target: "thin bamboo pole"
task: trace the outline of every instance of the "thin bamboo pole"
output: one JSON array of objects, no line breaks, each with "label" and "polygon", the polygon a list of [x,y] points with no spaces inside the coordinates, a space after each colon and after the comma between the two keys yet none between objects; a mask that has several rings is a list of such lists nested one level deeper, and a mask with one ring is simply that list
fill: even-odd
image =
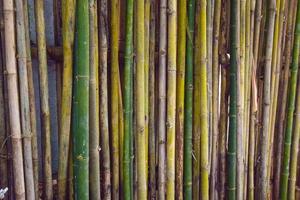
[{"label": "thin bamboo pole", "polygon": [[166,130],[165,126],[166,122],[166,75],[167,77],[166,70],[167,38],[167,0],[160,0],[160,22],[159,33],[160,37],[159,42],[159,59],[158,82],[158,142],[158,198],[164,200],[165,198],[165,183],[166,157],[165,145],[166,141]]},{"label": "thin bamboo pole", "polygon": [[133,110],[132,98],[133,88],[133,0],[128,0],[126,7],[126,28],[125,45],[124,68],[124,125],[124,146],[123,155],[124,153],[123,160],[123,173],[124,199],[127,200],[132,199],[132,191],[131,193],[133,187],[131,177],[133,176],[132,171],[131,147],[133,142],[132,135],[133,135],[132,130],[132,122],[133,118],[132,114]]},{"label": "thin bamboo pole", "polygon": [[295,198],[296,185],[297,173],[297,165],[299,145],[300,131],[300,83],[298,80],[297,88],[296,107],[294,115],[295,125],[293,128],[292,142],[291,151],[290,170],[289,184],[288,187],[288,199],[290,200],[294,200]]},{"label": "thin bamboo pole", "polygon": [[8,96],[8,100],[10,128],[12,147],[14,182],[15,200],[25,200],[25,186],[24,179],[23,156],[22,148],[21,131],[21,127],[19,107],[19,101],[17,75],[16,57],[15,42],[15,38],[14,7],[13,0],[8,0],[3,2],[4,18],[5,50],[6,71],[7,81]]},{"label": "thin bamboo pole", "polygon": [[118,57],[119,45],[119,0],[112,0],[111,3],[111,57],[110,55],[111,61],[111,73],[110,77],[111,97],[111,126],[112,150],[111,148],[112,154],[112,199],[119,199],[119,119],[119,106],[118,108],[119,97],[118,81],[119,67]]},{"label": "thin bamboo pole", "polygon": [[80,0],[76,2],[75,42],[74,57],[74,78],[73,87],[72,124],[73,150],[74,185],[74,193],[75,199],[83,199],[81,200],[89,199],[89,128],[89,59],[89,37],[89,0]]},{"label": "thin bamboo pole", "polygon": [[48,79],[46,47],[45,27],[44,10],[44,2],[41,0],[35,0],[35,12],[36,28],[37,36],[38,54],[39,66],[40,90],[42,121],[42,130],[44,145],[44,157],[43,155],[44,160],[43,164],[44,164],[45,198],[49,200],[53,198],[52,178],[51,155],[51,143],[50,120],[49,96],[48,85]]},{"label": "thin bamboo pole", "polygon": [[107,81],[107,77],[108,73],[107,72],[108,68],[107,61],[108,37],[108,27],[107,4],[107,0],[101,0],[99,6],[100,6],[99,13],[99,32],[100,30],[99,39],[99,43],[100,75],[100,117],[100,130],[101,136],[100,134],[101,148],[101,164],[102,182],[101,197],[105,200],[111,199],[111,178],[110,155],[109,135],[108,114],[108,103],[107,86],[108,88]]},{"label": "thin bamboo pole", "polygon": [[99,80],[98,76],[99,72],[98,47],[98,32],[97,9],[97,1],[93,0],[89,0],[89,33],[90,37],[89,46],[90,55],[89,60],[90,71],[89,88],[89,134],[89,169],[89,175],[90,199],[95,200],[100,200],[100,173],[99,142],[100,144],[99,136],[100,132],[99,125]]},{"label": "thin bamboo pole", "polygon": [[299,57],[300,35],[300,5],[298,2],[297,9],[296,22],[294,36],[294,40],[292,57],[292,61],[290,71],[289,85],[288,96],[288,105],[287,103],[288,108],[286,116],[287,118],[287,122],[285,132],[284,143],[284,147],[282,164],[280,182],[280,199],[287,199],[288,185],[289,171],[290,155],[291,141],[292,137],[293,119],[294,110],[295,102],[296,91],[298,68],[299,63],[298,62]]},{"label": "thin bamboo pole", "polygon": [[213,133],[212,140],[212,155],[210,179],[210,199],[218,199],[218,192],[217,188],[218,178],[218,155],[217,157],[218,151],[218,145],[219,123],[219,103],[218,99],[219,95],[219,39],[220,27],[221,5],[221,0],[216,0],[214,6],[213,35],[212,70],[212,135]]},{"label": "thin bamboo pole", "polygon": [[[186,65],[185,92],[184,97],[185,95],[184,121],[185,119],[184,126],[184,174],[183,182],[184,186],[184,199],[192,199],[193,195],[196,200],[199,196],[199,179],[200,167],[199,159],[192,161],[193,148],[193,143],[194,141],[195,153],[195,157],[198,158],[200,153],[199,145],[195,146],[200,143],[198,139],[199,133],[198,129],[193,128],[193,107],[197,108],[196,107],[196,100],[193,106],[193,82],[194,54],[193,48],[194,44],[195,8],[195,0],[189,0],[187,4],[187,26],[186,39]],[[199,91],[198,89],[194,91]]]},{"label": "thin bamboo pole", "polygon": [[22,134],[23,138],[24,164],[25,179],[26,193],[26,199],[35,199],[34,178],[32,157],[31,130],[30,116],[29,99],[27,68],[27,57],[26,46],[25,23],[24,14],[23,1],[19,0],[15,1],[16,11],[16,16],[17,48],[18,57],[17,55],[18,64],[19,82],[20,99],[21,121]]},{"label": "thin bamboo pole", "polygon": [[62,200],[66,198],[67,182],[68,172],[67,174],[68,169],[70,142],[71,115],[71,107],[70,107],[72,100],[72,91],[73,55],[74,32],[75,20],[75,0],[62,0],[62,27],[63,49],[64,60],[63,63],[63,69],[61,102],[60,126],[59,143],[59,158],[58,181],[58,199]]},{"label": "thin bamboo pole", "polygon": [[[145,25],[144,20],[137,20],[136,30],[137,36],[136,34],[137,40],[136,49],[136,77],[138,85],[136,92],[137,104],[136,112],[137,118],[137,128],[136,132],[137,144],[137,175],[138,173],[137,182],[137,195],[138,199],[147,199],[147,170],[146,163],[145,130],[145,75],[144,62],[145,57],[144,52],[145,52],[144,43]],[[145,8],[143,0],[136,0],[137,5],[136,15],[137,19],[144,19],[144,8]]]}]

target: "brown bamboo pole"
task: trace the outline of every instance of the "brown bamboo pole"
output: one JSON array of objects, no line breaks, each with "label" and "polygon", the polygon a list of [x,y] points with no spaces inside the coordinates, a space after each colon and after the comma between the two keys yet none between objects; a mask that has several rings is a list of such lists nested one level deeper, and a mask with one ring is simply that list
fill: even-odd
[{"label": "brown bamboo pole", "polygon": [[105,200],[111,199],[111,178],[110,157],[109,133],[108,116],[108,102],[107,87],[108,89],[107,80],[108,75],[107,70],[108,67],[107,62],[108,37],[108,25],[107,4],[107,0],[101,0],[99,6],[100,6],[99,11],[99,48],[100,70],[100,126],[100,130],[101,136],[100,134],[101,148],[101,164],[102,182],[101,197]]},{"label": "brown bamboo pole", "polygon": [[35,199],[34,179],[33,168],[32,156],[31,131],[30,114],[29,101],[28,80],[27,71],[27,60],[26,56],[27,56],[25,28],[24,10],[23,6],[23,2],[24,1],[20,0],[15,1],[16,11],[16,16],[17,48],[17,53],[19,80],[20,102],[21,125],[22,131],[23,140],[24,162],[25,182],[26,190],[26,199]]},{"label": "brown bamboo pole", "polygon": [[4,19],[5,41],[5,48],[6,72],[7,80],[9,115],[12,146],[13,171],[14,175],[14,183],[15,199],[18,200],[25,199],[25,185],[24,180],[23,157],[22,147],[21,132],[21,127],[19,107],[19,101],[17,75],[16,57],[15,42],[15,36],[14,7],[13,0],[8,0],[3,2]]}]

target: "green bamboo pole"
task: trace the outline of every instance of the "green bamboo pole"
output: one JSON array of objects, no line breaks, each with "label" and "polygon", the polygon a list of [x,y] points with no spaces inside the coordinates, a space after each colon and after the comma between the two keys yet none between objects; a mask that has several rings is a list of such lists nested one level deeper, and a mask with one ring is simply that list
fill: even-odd
[{"label": "green bamboo pole", "polygon": [[132,122],[133,118],[132,114],[133,110],[132,98],[133,88],[133,58],[133,0],[127,0],[126,11],[126,16],[125,45],[124,68],[124,127],[124,140],[123,172],[124,199],[127,200],[132,199],[132,182],[131,178],[133,174],[132,175],[132,171],[131,146],[133,142],[132,137]]},{"label": "green bamboo pole", "polygon": [[119,98],[118,80],[119,68],[118,56],[119,42],[119,0],[112,0],[111,3],[111,61],[111,73],[110,77],[111,97],[111,104],[110,102],[111,110],[111,120],[112,156],[112,199],[119,199],[119,192],[118,194],[119,188],[119,122],[118,118],[119,110],[118,104]]},{"label": "green bamboo pole", "polygon": [[236,199],[236,155],[237,141],[236,143],[237,137],[237,65],[239,65],[239,35],[238,28],[239,21],[238,23],[239,15],[239,6],[238,1],[232,0],[230,3],[231,7],[230,18],[230,70],[229,74],[230,78],[230,97],[229,120],[229,128],[227,158],[227,182],[228,186],[227,191],[227,198],[230,200]]},{"label": "green bamboo pole", "polygon": [[21,122],[22,134],[23,138],[24,164],[25,162],[24,168],[25,176],[26,198],[29,199],[35,199],[34,178],[32,157],[31,130],[30,116],[29,99],[27,68],[27,62],[26,55],[27,57],[26,46],[25,24],[24,13],[23,2],[24,1],[20,0],[15,1],[16,11],[16,21],[17,27],[16,25],[17,39],[17,50],[18,56],[17,58],[18,62],[19,84],[20,98]]},{"label": "green bamboo pole", "polygon": [[100,61],[100,106],[100,131],[101,135],[100,137],[102,153],[101,156],[102,163],[101,164],[101,169],[103,186],[102,187],[101,194],[102,198],[106,200],[111,199],[111,178],[110,155],[109,135],[108,114],[108,97],[107,92],[108,94],[107,87],[108,89],[107,80],[108,75],[107,71],[108,69],[107,60],[108,38],[108,25],[107,4],[107,0],[102,0],[99,5],[100,7],[99,12],[100,10],[99,21],[99,32],[100,30],[99,39],[99,49],[100,53],[99,57]]},{"label": "green bamboo pole", "polygon": [[118,103],[118,107],[119,107],[118,111],[119,131],[119,146],[118,144],[119,150],[119,166],[120,164],[119,171],[119,195],[124,193],[123,192],[123,155],[124,137],[124,116],[123,105],[122,92],[121,80],[120,73],[118,73],[118,95],[119,96]]},{"label": "green bamboo pole", "polygon": [[156,31],[155,27],[156,23],[156,12],[158,11],[157,6],[156,0],[151,0],[150,5],[150,18],[149,53],[149,155],[148,153],[149,159],[149,198],[151,199],[155,199],[156,197],[156,157],[157,159],[156,152],[156,114],[156,98],[155,75],[155,60],[156,62],[155,55],[155,37]]},{"label": "green bamboo pole", "polygon": [[167,0],[160,0],[160,18],[159,37],[160,35],[159,42],[159,58],[158,81],[158,134],[158,175],[158,198],[164,200],[165,198],[165,179],[166,163],[166,152],[165,148],[166,138],[166,127],[165,129],[166,121],[166,71],[167,37]]},{"label": "green bamboo pole", "polygon": [[[136,77],[138,85],[136,92],[137,104],[136,112],[137,118],[137,128],[136,132],[137,146],[137,156],[136,154],[137,162],[137,175],[138,173],[137,182],[137,199],[147,199],[147,169],[145,165],[146,163],[145,130],[145,84],[145,76],[144,61],[145,57],[144,52],[145,52],[144,43],[144,37],[145,31],[144,33],[145,27],[144,20],[137,20],[136,30],[137,36],[136,34],[137,39],[136,50]],[[144,19],[144,0],[136,0],[137,5],[136,15],[137,19]]]},{"label": "green bamboo pole", "polygon": [[22,148],[21,131],[21,125],[19,107],[19,99],[17,75],[17,71],[15,43],[15,30],[14,11],[13,0],[8,0],[3,2],[4,18],[4,25],[5,47],[6,75],[8,100],[10,129],[12,148],[12,154],[14,181],[14,192],[16,200],[25,200],[25,186],[24,179],[23,156]]},{"label": "green bamboo pole", "polygon": [[40,90],[41,106],[42,128],[43,139],[44,141],[44,168],[45,194],[45,198],[49,200],[53,198],[52,179],[51,156],[51,143],[50,120],[49,96],[48,87],[48,73],[46,49],[45,25],[44,12],[44,2],[41,0],[35,0],[35,16],[36,24],[37,40],[38,50],[39,70],[40,84],[41,92]]},{"label": "green bamboo pole", "polygon": [[280,199],[287,199],[288,185],[289,171],[290,155],[291,141],[292,137],[293,119],[295,101],[297,80],[299,52],[300,38],[300,5],[298,2],[297,9],[296,24],[295,26],[294,39],[292,59],[292,62],[290,70],[289,86],[288,95],[288,108],[286,116],[287,118],[287,122],[285,131],[284,144],[284,151],[282,163],[280,182]]},{"label": "green bamboo pole", "polygon": [[265,59],[266,59],[264,71],[263,97],[262,103],[263,105],[262,121],[263,123],[262,132],[259,139],[260,143],[261,151],[261,161],[259,165],[258,180],[258,195],[260,199],[267,199],[269,186],[268,171],[269,145],[269,121],[270,115],[271,81],[271,74],[273,42],[273,36],[275,25],[274,27],[275,20],[276,6],[276,2],[277,1],[273,0],[268,3],[268,19],[266,43],[265,52]]},{"label": "green bamboo pole", "polygon": [[71,117],[71,107],[70,107],[72,100],[72,80],[73,50],[75,18],[75,0],[62,0],[62,26],[63,48],[63,54],[64,58],[63,65],[63,70],[61,102],[60,126],[59,143],[59,158],[58,181],[58,199],[62,200],[66,198],[67,180],[68,172],[67,174],[68,168],[69,155],[70,143],[69,145],[70,139]]},{"label": "green bamboo pole", "polygon": [[212,72],[212,128],[211,126],[213,136],[212,137],[212,159],[211,163],[210,184],[210,199],[218,199],[219,194],[217,189],[218,177],[218,155],[217,157],[218,151],[218,145],[219,123],[219,104],[218,100],[219,94],[219,39],[220,27],[221,5],[221,0],[216,0],[214,6],[213,33],[213,37]]},{"label": "green bamboo pole", "polygon": [[[177,82],[176,111],[176,167],[175,176],[176,174],[175,181],[175,195],[178,200],[183,200],[183,174],[184,167],[183,169],[184,161],[184,148],[183,150],[184,144],[184,110],[185,79],[186,55],[186,37],[187,15],[187,0],[178,0],[178,24],[177,35],[178,35],[177,42]],[[191,141],[188,143],[192,143]]]},{"label": "green bamboo pole", "polygon": [[296,185],[297,173],[297,168],[298,152],[300,133],[300,83],[298,80],[297,89],[296,106],[295,115],[294,113],[295,126],[293,127],[292,144],[291,148],[292,148],[291,154],[290,167],[290,173],[288,189],[288,199],[290,200],[294,200],[295,198]]},{"label": "green bamboo pole", "polygon": [[206,27],[207,23],[207,15],[206,10],[207,0],[199,0],[200,7],[199,14],[200,21],[199,19],[199,27],[198,33],[196,37],[199,38],[199,43],[197,43],[202,45],[202,47],[197,47],[200,49],[199,54],[199,59],[200,63],[199,67],[200,77],[200,92],[201,96],[200,101],[200,131],[201,135],[200,140],[200,178],[201,176],[200,185],[200,199],[205,200],[209,200],[209,139],[208,141],[209,135],[209,127],[208,114],[209,116],[208,107],[208,98],[207,85],[206,87],[207,81],[207,51],[206,47],[207,43]]},{"label": "green bamboo pole", "polygon": [[[193,139],[193,80],[193,66],[194,62],[193,57],[194,35],[195,13],[195,0],[189,0],[187,4],[187,20],[186,45],[186,72],[185,77],[186,75],[185,82],[185,98],[184,121],[185,119],[184,126],[184,174],[183,172],[184,178],[183,177],[184,183],[184,199],[192,199],[193,195],[196,199],[199,194],[199,165],[200,165],[198,160],[194,161],[194,169],[192,163],[192,156],[193,140],[194,140],[194,144],[199,141],[195,139],[199,134],[195,134]],[[197,158],[198,151],[194,153]]]},{"label": "green bamboo pole", "polygon": [[96,200],[100,199],[100,178],[99,145],[99,110],[99,81],[98,76],[99,72],[98,50],[98,33],[97,10],[97,1],[93,0],[89,0],[89,37],[90,35],[89,48],[90,53],[89,62],[90,67],[89,92],[89,142],[89,177],[90,199]]},{"label": "green bamboo pole", "polygon": [[74,178],[74,191],[75,199],[89,199],[89,136],[89,0],[78,0],[76,3],[76,15],[75,38],[74,61],[73,103],[72,114],[72,126],[73,148],[73,156]]},{"label": "green bamboo pole", "polygon": [[166,126],[167,130],[167,142],[166,149],[167,153],[166,174],[166,199],[175,199],[175,142],[176,134],[175,136],[176,118],[176,71],[177,65],[176,67],[177,45],[177,33],[176,35],[177,27],[177,0],[168,0],[168,44],[167,48],[168,53],[167,60],[167,122]]}]

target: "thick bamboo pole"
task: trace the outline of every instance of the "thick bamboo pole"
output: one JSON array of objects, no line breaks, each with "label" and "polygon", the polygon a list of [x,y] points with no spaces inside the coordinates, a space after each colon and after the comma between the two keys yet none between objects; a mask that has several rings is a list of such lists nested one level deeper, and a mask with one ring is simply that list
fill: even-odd
[{"label": "thick bamboo pole", "polygon": [[159,37],[160,35],[159,44],[159,59],[158,82],[158,138],[158,194],[158,198],[163,200],[165,197],[165,183],[166,157],[165,145],[166,141],[166,126],[165,128],[166,122],[166,75],[167,77],[166,71],[167,37],[167,0],[160,0],[160,18]]},{"label": "thick bamboo pole", "polygon": [[95,200],[100,200],[100,169],[99,146],[100,142],[99,137],[100,132],[99,121],[99,80],[98,76],[99,72],[99,62],[98,58],[99,54],[98,47],[98,32],[97,9],[97,1],[93,0],[89,0],[89,33],[90,37],[89,46],[90,55],[89,60],[90,71],[89,88],[89,146],[89,159],[90,157],[89,166],[89,185],[90,199]]},{"label": "thick bamboo pole", "polygon": [[74,61],[74,77],[73,88],[72,123],[73,149],[74,186],[74,191],[75,199],[79,199],[84,200],[89,199],[89,128],[89,59],[89,0],[80,0],[76,2],[76,15],[75,38]]},{"label": "thick bamboo pole", "polygon": [[133,142],[132,135],[133,137],[132,129],[133,115],[132,117],[133,107],[132,95],[133,91],[133,0],[128,0],[126,7],[126,15],[125,46],[124,69],[124,127],[124,132],[123,169],[123,183],[124,199],[127,200],[132,199],[132,187],[133,187],[131,179],[133,175],[132,172],[132,168],[131,147]]},{"label": "thick bamboo pole", "polygon": [[35,14],[37,37],[38,54],[39,66],[40,90],[41,106],[42,128],[43,139],[44,143],[44,157],[43,155],[44,161],[44,168],[45,194],[45,198],[49,200],[53,198],[52,179],[51,155],[51,147],[50,112],[49,103],[48,80],[48,72],[46,50],[45,24],[44,13],[44,4],[43,0],[35,0]]},{"label": "thick bamboo pole", "polygon": [[17,55],[18,64],[19,82],[20,99],[21,121],[22,134],[23,138],[24,164],[25,179],[26,193],[26,199],[35,199],[34,178],[32,156],[31,131],[29,99],[28,83],[27,66],[27,58],[26,45],[25,24],[24,13],[23,2],[24,1],[20,0],[15,1],[16,9],[16,16],[17,48],[18,57]]},{"label": "thick bamboo pole", "polygon": [[13,172],[14,174],[14,182],[15,200],[25,200],[25,186],[24,179],[23,156],[22,148],[21,131],[21,124],[20,120],[18,87],[17,74],[16,56],[15,43],[15,34],[14,7],[13,0],[8,0],[3,2],[4,18],[5,49],[6,73],[7,78],[8,98],[9,116],[10,126],[10,130],[12,145]]},{"label": "thick bamboo pole", "polygon": [[186,65],[185,92],[184,97],[185,95],[184,121],[185,119],[184,126],[184,174],[183,182],[184,186],[184,195],[183,193],[185,199],[192,199],[193,195],[196,200],[199,196],[199,182],[200,164],[199,159],[192,161],[193,146],[194,141],[195,153],[195,157],[198,158],[200,153],[199,145],[196,148],[196,144],[200,144],[198,139],[199,133],[198,129],[193,129],[193,107],[197,105],[195,100],[195,105],[193,105],[193,82],[194,50],[193,46],[194,46],[195,7],[195,0],[189,0],[187,4],[187,16],[186,49]]},{"label": "thick bamboo pole", "polygon": [[112,0],[111,3],[111,57],[110,55],[111,63],[111,73],[110,77],[111,97],[111,101],[110,105],[111,109],[111,123],[112,153],[112,199],[119,199],[119,159],[119,114],[119,109],[118,105],[119,99],[119,88],[118,84],[119,70],[119,63],[118,59],[119,43],[119,0]]},{"label": "thick bamboo pole", "polygon": [[70,143],[71,115],[72,93],[73,54],[74,31],[75,21],[75,0],[62,0],[62,28],[63,48],[64,62],[63,60],[62,83],[61,106],[60,123],[59,146],[59,159],[58,182],[58,199],[62,200],[66,198],[67,181],[68,173],[67,174],[68,168],[69,155]]},{"label": "thick bamboo pole", "polygon": [[176,166],[175,176],[176,174],[175,181],[175,195],[178,200],[183,200],[183,185],[184,155],[183,157],[184,147],[184,105],[185,97],[184,93],[185,83],[185,78],[186,56],[186,36],[187,14],[187,0],[178,0],[178,14],[177,45],[177,81],[176,110],[176,153]]},{"label": "thick bamboo pole", "polygon": [[280,199],[287,199],[288,185],[289,171],[290,155],[291,141],[292,137],[293,119],[295,103],[296,90],[297,82],[298,67],[300,39],[300,3],[298,3],[297,8],[296,22],[294,34],[294,40],[292,57],[292,61],[290,71],[289,85],[288,96],[287,108],[288,108],[286,115],[287,119],[287,122],[285,131],[283,155],[280,182]]}]

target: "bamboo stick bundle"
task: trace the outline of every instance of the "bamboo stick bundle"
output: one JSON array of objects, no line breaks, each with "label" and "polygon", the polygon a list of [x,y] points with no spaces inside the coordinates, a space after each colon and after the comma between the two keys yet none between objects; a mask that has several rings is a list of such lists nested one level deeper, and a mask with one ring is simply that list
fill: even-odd
[{"label": "bamboo stick bundle", "polygon": [[[137,100],[136,104],[137,126],[136,134],[137,144],[137,175],[138,173],[137,182],[137,195],[138,199],[147,199],[147,167],[145,166],[146,162],[145,131],[145,86],[144,88],[145,80],[145,76],[144,61],[145,57],[144,52],[145,52],[144,43],[144,37],[145,31],[144,33],[145,27],[144,20],[138,20],[136,26],[137,40],[136,49],[137,47],[136,58],[136,81],[140,84],[137,88],[136,94]],[[136,15],[137,19],[143,19],[144,15],[144,0],[138,0],[136,6],[137,6]]]},{"label": "bamboo stick bundle", "polygon": [[119,108],[118,104],[119,100],[118,78],[119,70],[118,54],[119,46],[118,42],[119,38],[119,0],[115,0],[111,2],[111,61],[111,74],[110,78],[111,84],[110,83],[111,89],[111,131],[112,138],[111,136],[112,146],[112,199],[118,199],[119,197],[119,140]]},{"label": "bamboo stick bundle", "polygon": [[156,141],[156,104],[156,86],[155,67],[156,61],[155,54],[156,46],[155,48],[156,30],[156,24],[157,18],[156,14],[157,10],[157,4],[155,0],[150,0],[150,22],[149,45],[149,151],[148,155],[149,159],[149,199],[155,199],[156,197]]},{"label": "bamboo stick bundle", "polygon": [[62,3],[62,27],[63,49],[64,60],[63,65],[64,67],[62,73],[62,85],[61,108],[60,120],[59,155],[58,185],[58,199],[62,200],[66,198],[67,183],[69,154],[70,144],[69,145],[70,139],[71,117],[71,107],[70,107],[72,99],[72,75],[73,67],[72,69],[73,61],[73,50],[75,18],[75,0],[63,0]]},{"label": "bamboo stick bundle", "polygon": [[286,40],[284,49],[285,61],[285,62],[280,85],[282,91],[281,93],[283,98],[281,100],[281,104],[279,108],[278,109],[278,118],[276,130],[278,131],[276,135],[277,135],[276,142],[277,143],[276,154],[275,152],[276,157],[274,162],[276,162],[274,172],[274,198],[278,198],[279,196],[280,180],[281,162],[282,158],[283,140],[283,135],[285,118],[286,108],[287,94],[288,86],[289,70],[291,57],[292,45],[292,38],[293,24],[295,14],[296,12],[297,6],[296,3],[298,2],[293,0],[289,2],[288,9],[286,10],[290,10],[290,11],[287,17],[287,21]]},{"label": "bamboo stick bundle", "polygon": [[[183,194],[184,164],[184,135],[185,137],[184,130],[184,115],[185,111],[184,107],[185,95],[185,77],[186,55],[186,31],[187,15],[186,17],[187,9],[187,1],[183,0],[178,0],[178,18],[177,41],[177,78],[176,76],[177,81],[176,86],[177,91],[176,100],[176,151],[176,163],[175,176],[176,174],[175,181],[175,195],[178,200],[183,200]],[[190,140],[189,143],[193,143]]]},{"label": "bamboo stick bundle", "polygon": [[108,107],[107,82],[107,77],[108,73],[107,72],[108,68],[107,61],[108,37],[108,31],[107,1],[105,0],[101,0],[99,6],[100,6],[99,11],[99,43],[100,75],[100,117],[100,133],[101,133],[100,137],[102,153],[101,154],[101,163],[102,171],[101,169],[102,177],[102,184],[101,197],[106,200],[111,198],[111,179],[110,156],[109,133]]},{"label": "bamboo stick bundle", "polygon": [[5,48],[6,73],[7,79],[8,98],[9,116],[11,136],[12,146],[13,171],[14,175],[14,183],[15,199],[20,200],[25,198],[25,189],[24,176],[23,159],[22,144],[21,135],[21,127],[19,107],[19,95],[18,91],[16,58],[15,41],[14,13],[13,0],[3,1],[4,19]]},{"label": "bamboo stick bundle", "polygon": [[289,169],[290,157],[290,152],[292,135],[293,121],[294,107],[295,101],[297,80],[298,68],[298,59],[300,40],[300,5],[298,2],[297,8],[296,25],[294,34],[294,38],[292,58],[292,62],[290,70],[289,86],[288,95],[288,109],[286,114],[287,120],[287,125],[286,123],[284,142],[285,145],[283,150],[284,156],[283,156],[281,172],[280,183],[280,198],[282,199],[286,199],[287,197],[288,185]]},{"label": "bamboo stick bundle", "polygon": [[166,126],[165,128],[166,120],[166,76],[167,76],[166,72],[167,38],[167,0],[160,0],[160,22],[159,33],[160,37],[159,42],[159,59],[158,82],[158,138],[158,194],[158,198],[163,200],[165,197],[165,185],[166,177],[165,173],[166,167],[166,151],[165,147],[166,139]]},{"label": "bamboo stick bundle", "polygon": [[230,40],[230,72],[230,97],[229,120],[229,128],[228,139],[227,162],[227,169],[228,199],[235,199],[236,197],[235,192],[236,194],[236,154],[237,146],[236,142],[237,138],[237,118],[236,120],[237,114],[237,65],[239,65],[239,44],[240,46],[239,37],[239,29],[238,31],[239,23],[238,21],[239,17],[239,5],[237,1],[231,1],[230,6],[231,4],[230,11],[231,9],[230,16],[230,35],[231,33]]},{"label": "bamboo stick bundle", "polygon": [[73,84],[74,90],[73,89],[72,122],[73,150],[74,185],[74,191],[75,199],[89,199],[89,175],[88,171],[89,167],[89,96],[89,54],[90,56],[89,47],[89,1],[85,0],[80,0],[76,2],[76,13],[75,38],[74,59],[74,80]]},{"label": "bamboo stick bundle", "polygon": [[30,46],[29,27],[28,8],[28,4],[27,0],[24,0],[23,3],[25,26],[24,25],[25,30],[26,44],[26,54],[27,64],[28,86],[29,99],[30,115],[31,128],[32,142],[32,156],[34,176],[34,181],[35,197],[39,197],[39,160],[38,149],[37,132],[36,111],[35,98],[35,94],[33,82],[33,75],[32,64]]},{"label": "bamboo stick bundle", "polygon": [[40,85],[41,91],[40,91],[42,119],[42,130],[44,145],[44,159],[43,163],[44,165],[45,197],[47,199],[53,199],[52,178],[51,155],[51,147],[50,124],[50,117],[49,98],[47,68],[48,70],[47,63],[46,46],[45,31],[44,8],[44,2],[41,0],[35,0],[35,11],[37,39],[38,50],[39,70]]},{"label": "bamboo stick bundle", "polygon": [[26,46],[25,23],[24,15],[23,2],[22,0],[17,0],[19,1],[15,1],[16,9],[16,21],[17,27],[16,25],[17,37],[17,51],[18,55],[17,58],[18,62],[19,84],[20,98],[21,120],[21,124],[23,140],[24,162],[25,181],[26,191],[26,199],[35,199],[34,178],[32,157],[31,130],[30,116],[29,99],[27,68],[27,62],[26,55],[27,57]]},{"label": "bamboo stick bundle", "polygon": [[100,199],[100,181],[99,142],[100,142],[99,137],[100,132],[99,125],[99,80],[98,76],[99,72],[98,47],[98,32],[97,9],[97,1],[93,0],[89,0],[89,32],[90,40],[89,49],[90,53],[89,62],[90,69],[89,90],[89,139],[89,158],[90,156],[89,165],[89,175],[90,199]]},{"label": "bamboo stick bundle", "polygon": [[[186,46],[186,59],[185,82],[185,88],[184,101],[185,99],[184,107],[184,134],[184,166],[183,181],[184,191],[183,195],[185,199],[199,198],[200,174],[200,160],[199,135],[199,129],[196,128],[199,123],[193,123],[193,119],[196,120],[197,117],[193,118],[193,107],[195,108],[195,113],[197,108],[196,105],[196,96],[198,91],[195,86],[195,100],[193,105],[193,82],[194,54],[193,50],[194,42],[194,34],[195,12],[195,0],[190,0],[187,4],[187,19]],[[192,158],[193,148],[193,142],[194,144],[195,152],[194,154],[197,159],[193,162]]]},{"label": "bamboo stick bundle", "polygon": [[124,154],[123,159],[123,174],[124,198],[125,200],[132,199],[132,182],[131,177],[133,176],[132,171],[131,146],[133,142],[132,135],[133,137],[132,129],[133,123],[132,125],[133,119],[132,113],[133,111],[132,97],[133,89],[133,31],[133,0],[128,0],[126,10],[126,32],[124,66],[124,125],[124,144],[123,149],[124,147],[123,154]]}]

